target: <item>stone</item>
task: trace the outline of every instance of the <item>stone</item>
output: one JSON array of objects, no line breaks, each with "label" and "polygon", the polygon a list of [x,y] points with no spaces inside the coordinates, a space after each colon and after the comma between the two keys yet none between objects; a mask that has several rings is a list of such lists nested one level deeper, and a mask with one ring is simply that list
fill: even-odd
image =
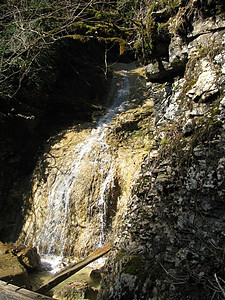
[{"label": "stone", "polygon": [[89,275],[91,279],[92,278],[94,280],[101,280],[102,276],[102,274],[101,270],[97,269],[95,269],[91,271]]},{"label": "stone", "polygon": [[173,37],[172,35],[171,41],[169,47],[169,61],[172,67],[175,69],[175,68],[180,71],[184,71],[188,58],[188,48],[187,46],[179,35],[174,35]]},{"label": "stone", "polygon": [[205,101],[209,98],[218,93],[218,88],[216,84],[217,78],[216,73],[213,69],[212,64],[206,59],[202,59],[201,62],[199,75],[197,81],[191,89],[185,94],[194,101],[197,102],[201,99]]},{"label": "stone", "polygon": [[194,127],[194,123],[193,119],[188,119],[184,126],[183,127],[182,131],[184,135],[188,135],[192,133]]},{"label": "stone", "polygon": [[161,76],[159,67],[158,62],[153,62],[155,63],[151,63],[146,66],[146,73],[148,80],[152,81],[154,81],[152,82],[157,81],[161,79]]},{"label": "stone", "polygon": [[174,121],[178,119],[177,113],[179,116],[179,105],[176,103],[170,103],[168,107],[166,109],[164,114],[164,118],[166,118],[168,120],[172,120]]},{"label": "stone", "polygon": [[223,109],[224,107],[225,109],[225,97],[223,97],[220,102],[220,103]]},{"label": "stone", "polygon": [[[224,43],[224,21],[219,24],[216,17],[202,20],[199,16],[199,23],[193,24],[194,28],[192,34],[185,35],[185,26],[178,31],[182,37],[172,36],[169,51],[169,61],[151,63],[147,68],[147,79],[158,82],[148,84],[150,98],[154,99],[155,128],[152,132],[157,151],[156,157],[148,153],[142,164],[142,169],[128,201],[126,219],[123,227],[119,232],[120,239],[106,264],[106,270],[98,298],[103,299],[182,299],[186,297],[193,299],[201,299],[211,297],[220,298],[220,294],[210,290],[204,280],[211,278],[211,282],[215,282],[214,271],[223,273],[223,260],[224,228],[224,209],[225,183],[224,179],[225,167],[224,161],[225,153],[224,132],[225,128],[224,113],[225,104],[224,95],[224,59],[223,55]],[[183,53],[188,56],[182,85],[173,83],[170,93],[166,93],[165,84],[173,62],[183,61]],[[139,255],[140,247],[148,264],[143,277],[138,277],[139,268],[136,264],[133,271],[126,278],[127,264],[125,257],[131,254]],[[203,1],[190,1],[191,8],[196,9]],[[163,146],[160,142],[168,136],[168,143]],[[165,119],[168,112],[177,117]],[[174,284],[168,283],[168,277],[175,279]],[[187,7],[180,7],[179,12],[186,12]],[[194,277],[190,279],[190,269]],[[151,205],[151,209],[147,210],[147,205]],[[213,6],[213,1],[206,2]],[[191,21],[188,28],[191,32]],[[121,234],[128,231],[129,235]],[[167,110],[171,104],[171,111]],[[131,211],[135,205],[135,212]],[[194,288],[193,280],[196,284]]]},{"label": "stone", "polygon": [[17,256],[20,262],[26,269],[31,270],[37,269],[40,265],[40,256],[37,252],[37,249],[34,247],[28,247],[18,252]]},{"label": "stone", "polygon": [[30,282],[29,282],[27,270],[21,265],[17,257],[10,250],[10,245],[6,244],[4,244],[0,242],[0,280],[2,280],[11,283],[20,287],[23,287],[30,288]]},{"label": "stone", "polygon": [[[98,247],[100,240],[111,237],[107,235],[120,224],[117,219],[121,219],[125,212],[127,200],[131,191],[131,185],[139,171],[141,163],[151,140],[145,130],[153,123],[153,102],[150,98],[142,100],[138,107],[135,99],[142,97],[142,92],[146,92],[146,81],[143,74],[143,68],[139,68],[127,73],[129,79],[131,103],[129,109],[114,118],[112,124],[108,124],[101,142],[97,139],[92,143],[85,144],[93,135],[92,128],[95,124],[87,123],[75,126],[60,134],[48,142],[49,152],[45,154],[41,163],[46,167],[43,182],[39,166],[37,166],[33,180],[33,196],[31,200],[32,206],[22,231],[26,233],[27,238],[26,242],[30,244],[36,244],[41,251],[47,251],[50,243],[58,254],[63,250],[64,254],[70,254],[77,256],[88,254],[93,249]],[[47,205],[50,193],[59,185],[65,181],[64,175],[71,171],[71,161],[76,162],[84,150],[90,149],[90,145],[92,150],[86,153],[76,166],[70,178],[70,201],[67,209],[70,208],[70,212],[65,213],[64,201],[59,202],[60,209],[48,209]],[[121,80],[121,75],[118,71],[114,75],[112,86],[115,95],[116,88]],[[57,232],[61,239],[55,239],[53,234],[48,234]],[[59,199],[64,189],[62,184]],[[20,241],[24,241],[24,237],[21,233]],[[53,221],[48,217],[51,211]],[[48,237],[43,240],[43,233]],[[52,244],[49,239],[54,239]],[[42,226],[46,222],[48,226]],[[82,148],[78,148],[84,143]],[[68,195],[67,190],[64,195]]]},{"label": "stone", "polygon": [[203,21],[201,18],[192,23],[193,28],[192,32],[187,36],[190,38],[194,38],[204,34],[225,28],[225,20],[219,17],[214,18],[212,17],[211,17],[206,20]]},{"label": "stone", "polygon": [[90,287],[86,281],[69,281],[59,290],[56,291],[54,296],[56,297],[60,297],[60,299],[88,299],[95,300],[97,297],[98,290],[92,287]]},{"label": "stone", "polygon": [[[71,195],[72,202],[68,205],[71,219],[66,223],[68,230],[65,235],[68,250],[73,253],[83,254],[86,248],[92,248],[100,233],[98,214],[102,207],[105,213],[102,217],[107,234],[116,236],[112,256],[110,253],[102,290],[112,294],[98,299],[151,299],[155,296],[161,299],[195,299],[220,298],[221,292],[208,287],[208,283],[216,283],[213,273],[223,274],[223,264],[224,252],[221,246],[224,242],[223,220],[224,216],[224,136],[224,129],[218,121],[224,126],[224,109],[218,110],[219,100],[223,109],[224,88],[218,76],[224,73],[224,59],[217,44],[223,44],[214,31],[219,29],[212,18],[200,20],[191,26],[192,16],[195,20],[202,11],[195,8],[205,2],[213,4],[213,1],[201,1],[193,0],[186,7],[183,0],[176,21],[184,23],[171,36],[170,46],[165,48],[166,56],[159,60],[159,53],[155,54],[158,60],[147,66],[147,79],[159,82],[155,84],[148,84],[148,91],[138,85],[140,80],[132,73],[131,108],[114,119],[106,138],[113,159],[105,158],[106,164],[99,170],[93,163],[101,161],[108,148],[103,142],[99,156],[95,147],[91,154],[92,163],[89,167],[86,159],[84,163],[82,177],[76,179]],[[48,213],[46,206],[49,193],[48,187],[56,181],[60,173],[68,173],[64,166],[71,164],[74,146],[83,141],[91,132],[80,127],[76,129],[74,135],[70,136],[71,132],[60,133],[53,142],[47,145],[49,152],[45,154],[43,164],[44,176],[37,167],[34,178],[30,211],[35,212],[23,230],[33,243],[41,240],[40,230],[44,227],[44,219]],[[98,201],[101,182],[109,173],[113,179],[107,187],[108,193],[106,199],[110,199],[104,207],[103,203]],[[146,260],[140,267],[139,261],[133,265],[122,259],[127,253],[138,256],[141,252]],[[152,110],[141,105],[147,97],[154,102],[154,114],[161,122],[152,123],[153,114]],[[81,290],[82,285],[70,283],[67,290],[76,297],[76,290]],[[85,297],[84,291],[88,286],[84,283],[79,297]],[[161,19],[165,10],[155,14],[155,18]],[[183,86],[174,76],[183,77]],[[196,119],[196,128],[192,137],[194,121]],[[157,151],[153,153],[152,140]],[[193,30],[188,37],[185,32]],[[67,161],[63,160],[68,151]],[[212,171],[218,167],[216,174]],[[106,170],[103,177],[99,176]],[[218,96],[217,102],[213,100]]]},{"label": "stone", "polygon": [[149,64],[146,67],[146,75],[148,80],[152,82],[161,82],[170,81],[184,72],[185,67],[187,59],[187,55],[184,55],[182,59],[175,59],[174,57],[174,61],[171,63],[167,61],[161,61],[159,60]]},{"label": "stone", "polygon": [[199,107],[192,109],[189,114],[191,116],[189,117],[203,116],[205,113],[206,112],[204,108],[202,107]]},{"label": "stone", "polygon": [[169,177],[167,175],[159,174],[156,179],[156,182],[159,184],[164,184],[168,182],[169,181]]}]

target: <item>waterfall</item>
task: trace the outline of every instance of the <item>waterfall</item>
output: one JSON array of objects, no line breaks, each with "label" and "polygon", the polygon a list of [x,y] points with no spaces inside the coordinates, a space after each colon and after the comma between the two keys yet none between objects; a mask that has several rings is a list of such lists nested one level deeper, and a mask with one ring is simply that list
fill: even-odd
[{"label": "waterfall", "polygon": [[[51,254],[58,254],[62,256],[66,251],[67,245],[76,243],[76,236],[75,225],[70,225],[77,222],[79,218],[75,214],[79,215],[79,210],[82,205],[87,205],[87,212],[90,224],[93,217],[97,219],[100,227],[96,226],[96,232],[98,235],[93,238],[96,246],[100,246],[106,241],[107,211],[108,202],[113,192],[115,172],[115,157],[112,156],[110,147],[105,140],[106,131],[112,120],[116,115],[128,109],[129,93],[129,81],[125,70],[123,71],[122,78],[112,105],[104,116],[100,118],[96,125],[85,140],[76,144],[76,146],[63,155],[62,167],[58,169],[54,176],[54,180],[49,183],[49,191],[45,205],[45,212],[39,212],[39,216],[46,215],[42,221],[38,220],[42,217],[36,217],[36,225],[30,225],[31,229],[27,229],[26,241],[29,242],[31,233],[36,237],[32,242],[38,249],[40,253]],[[88,193],[78,192],[76,188],[86,184],[86,177],[88,176],[90,188]],[[84,239],[88,241],[92,232],[86,230]],[[95,186],[99,186],[98,191],[97,200]],[[83,199],[87,199],[86,204],[82,204]],[[82,199],[78,199],[80,194],[82,194]],[[79,224],[80,228],[85,225]],[[92,224],[92,227],[96,225]]]}]

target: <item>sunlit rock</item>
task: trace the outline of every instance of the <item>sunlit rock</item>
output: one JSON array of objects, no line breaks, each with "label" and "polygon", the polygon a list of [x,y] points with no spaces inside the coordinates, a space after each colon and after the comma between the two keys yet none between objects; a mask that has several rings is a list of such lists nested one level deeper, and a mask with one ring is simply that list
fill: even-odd
[{"label": "sunlit rock", "polygon": [[92,123],[76,126],[61,133],[50,141],[47,147],[47,151],[37,167],[33,179],[33,187],[31,200],[31,209],[26,221],[20,238],[27,244],[35,245],[41,253],[54,253],[60,255],[83,255],[100,246],[115,235],[125,212],[132,185],[140,169],[141,163],[148,147],[152,144],[151,134],[153,103],[149,98],[145,102],[141,97],[140,91],[145,92],[143,68],[123,72],[116,71],[113,80],[114,87],[112,89],[113,93],[108,96],[116,100],[106,115],[101,117],[96,124]]},{"label": "sunlit rock", "polygon": [[169,61],[172,66],[178,70],[182,71],[183,70],[184,72],[185,67],[187,62],[188,50],[187,44],[185,44],[180,35],[174,35],[171,37],[171,41],[169,47]]},{"label": "sunlit rock", "polygon": [[97,289],[94,288],[89,286],[87,282],[83,281],[71,281],[69,282],[68,282],[58,291],[54,294],[54,297],[67,300],[74,299],[88,299],[95,300],[97,297]]},{"label": "sunlit rock", "polygon": [[218,88],[216,84],[217,79],[216,72],[213,68],[212,64],[207,60],[203,59],[202,59],[200,64],[199,75],[197,80],[192,89],[187,92],[187,96],[193,100],[194,102],[199,101],[200,98],[204,101],[205,101],[210,97],[218,93]]}]

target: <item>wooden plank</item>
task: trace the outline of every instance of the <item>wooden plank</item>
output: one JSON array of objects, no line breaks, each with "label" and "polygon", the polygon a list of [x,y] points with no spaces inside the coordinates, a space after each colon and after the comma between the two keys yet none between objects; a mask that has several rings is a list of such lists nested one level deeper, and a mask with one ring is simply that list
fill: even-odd
[{"label": "wooden plank", "polygon": [[37,299],[42,300],[56,300],[55,298],[51,298],[40,294],[35,292],[30,291],[8,283],[3,281],[0,281],[0,300],[33,300]]},{"label": "wooden plank", "polygon": [[79,262],[76,263],[67,268],[54,278],[47,283],[41,286],[36,292],[43,294],[50,290],[60,283],[80,270],[92,262],[103,256],[111,250],[111,246],[109,242],[108,243],[103,246],[104,247],[99,248],[93,252],[88,256]]}]

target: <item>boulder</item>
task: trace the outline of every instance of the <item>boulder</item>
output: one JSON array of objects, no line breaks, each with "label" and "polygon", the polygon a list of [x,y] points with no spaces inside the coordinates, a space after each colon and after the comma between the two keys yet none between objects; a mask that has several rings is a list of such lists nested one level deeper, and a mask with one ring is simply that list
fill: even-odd
[{"label": "boulder", "polygon": [[182,57],[177,56],[175,55],[173,60],[172,62],[164,61],[159,61],[151,63],[146,66],[146,75],[148,80],[152,82],[159,82],[170,81],[174,78],[184,73],[185,68],[187,60],[187,55],[183,54]]},{"label": "boulder", "polygon": [[37,249],[34,247],[29,247],[22,249],[17,255],[17,256],[20,262],[26,269],[31,270],[37,269],[40,265],[40,257],[38,253],[37,254]]},{"label": "boulder", "polygon": [[24,266],[21,265],[17,257],[12,253],[10,249],[10,245],[4,244],[0,242],[0,280],[2,280],[15,285],[23,287],[30,288],[30,285],[27,271]]},{"label": "boulder", "polygon": [[203,21],[201,18],[197,19],[192,25],[193,26],[193,30],[191,32],[188,36],[188,38],[193,39],[201,35],[206,34],[210,32],[214,32],[219,30],[223,30],[225,26],[225,20],[224,20],[220,17],[217,16],[216,18],[214,17],[209,18]]},{"label": "boulder", "polygon": [[55,297],[60,297],[60,299],[89,299],[94,300],[97,298],[97,294],[98,292],[96,288],[90,287],[86,281],[69,281],[71,282],[67,282],[63,287],[63,288],[56,292]]},{"label": "boulder", "polygon": [[102,274],[101,270],[97,269],[95,269],[91,271],[89,275],[91,279],[96,280],[101,280],[102,276],[101,272]]}]

